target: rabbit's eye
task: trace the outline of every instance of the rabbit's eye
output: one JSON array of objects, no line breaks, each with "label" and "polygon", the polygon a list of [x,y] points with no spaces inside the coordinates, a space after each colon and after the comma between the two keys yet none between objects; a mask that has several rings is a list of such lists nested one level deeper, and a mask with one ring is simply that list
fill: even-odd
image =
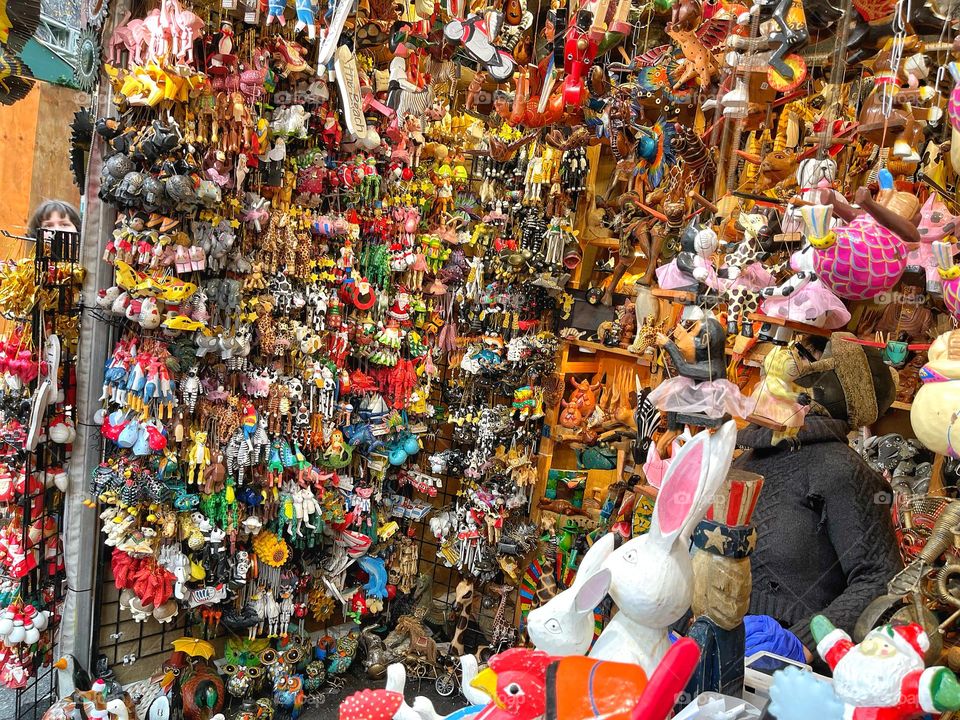
[{"label": "rabbit's eye", "polygon": [[519,684],[515,683],[511,683],[506,687],[505,692],[509,695],[515,697],[523,694],[523,691]]},{"label": "rabbit's eye", "polygon": [[550,632],[555,634],[559,634],[563,631],[561,625],[557,619],[551,619],[545,624],[545,628]]},{"label": "rabbit's eye", "polygon": [[633,564],[637,564],[637,554],[636,550],[632,550],[625,552],[623,557],[626,562]]}]

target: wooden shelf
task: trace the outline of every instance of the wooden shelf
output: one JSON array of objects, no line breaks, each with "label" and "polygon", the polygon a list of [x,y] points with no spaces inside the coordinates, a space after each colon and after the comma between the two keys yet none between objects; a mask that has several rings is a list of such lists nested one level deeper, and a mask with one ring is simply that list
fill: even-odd
[{"label": "wooden shelf", "polygon": [[834,331],[818,327],[803,323],[791,321],[786,319],[766,316],[758,313],[750,313],[748,317],[750,321],[768,323],[774,325],[779,326],[802,333],[816,335],[829,338]]},{"label": "wooden shelf", "polygon": [[658,298],[663,298],[672,301],[693,304],[697,303],[697,294],[693,292],[678,290],[670,290],[659,288],[651,288],[651,295]]},{"label": "wooden shelf", "polygon": [[594,247],[612,249],[618,249],[620,244],[619,239],[611,237],[609,238],[592,238],[587,241],[587,244]]},{"label": "wooden shelf", "polygon": [[626,349],[619,347],[609,347],[602,344],[581,339],[565,338],[565,341],[579,348],[583,351],[590,353],[600,352],[628,357],[634,360],[640,365],[647,366],[651,366],[651,360],[645,356],[639,356]]}]

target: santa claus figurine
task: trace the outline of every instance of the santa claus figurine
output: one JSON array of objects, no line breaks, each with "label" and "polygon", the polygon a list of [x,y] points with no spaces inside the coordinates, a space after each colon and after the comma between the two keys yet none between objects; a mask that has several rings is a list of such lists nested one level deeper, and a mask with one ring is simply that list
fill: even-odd
[{"label": "santa claus figurine", "polygon": [[929,640],[922,627],[915,623],[901,626],[887,625],[873,629],[859,645],[855,645],[847,633],[837,628],[824,616],[818,615],[811,620],[811,632],[817,643],[817,651],[833,671],[833,688],[837,696],[844,704],[843,720],[897,720],[916,717],[925,713],[939,713],[960,709],[960,684],[952,671],[944,666],[924,667],[924,655],[929,647]]}]

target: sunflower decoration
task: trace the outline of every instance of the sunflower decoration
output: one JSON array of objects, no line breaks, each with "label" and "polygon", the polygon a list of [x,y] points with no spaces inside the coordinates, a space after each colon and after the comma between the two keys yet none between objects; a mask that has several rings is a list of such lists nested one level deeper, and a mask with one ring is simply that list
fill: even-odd
[{"label": "sunflower decoration", "polygon": [[93,135],[93,120],[90,112],[85,108],[75,112],[71,127],[70,164],[76,186],[83,192],[86,185],[86,168]]},{"label": "sunflower decoration", "polygon": [[9,52],[18,56],[27,42],[37,30],[40,20],[41,4],[40,0],[0,0],[0,44],[4,45]]},{"label": "sunflower decoration", "polygon": [[35,83],[31,70],[5,45],[0,43],[0,104],[11,105],[24,98],[30,91]]},{"label": "sunflower decoration", "polygon": [[79,89],[89,93],[94,91],[99,81],[100,77],[102,50],[99,34],[96,30],[88,25],[81,30],[77,42],[77,62],[74,72],[74,81]]},{"label": "sunflower decoration", "polygon": [[289,548],[285,540],[272,533],[266,532],[261,532],[253,539],[253,548],[260,561],[272,567],[280,567],[285,564],[289,557]]},{"label": "sunflower decoration", "polygon": [[333,599],[320,588],[314,588],[308,593],[307,602],[314,621],[322,623],[328,620],[333,616],[335,609],[335,605]]},{"label": "sunflower decoration", "polygon": [[109,13],[110,4],[109,0],[85,0],[84,4],[86,12],[84,16],[88,24],[97,28],[102,28],[105,21]]}]

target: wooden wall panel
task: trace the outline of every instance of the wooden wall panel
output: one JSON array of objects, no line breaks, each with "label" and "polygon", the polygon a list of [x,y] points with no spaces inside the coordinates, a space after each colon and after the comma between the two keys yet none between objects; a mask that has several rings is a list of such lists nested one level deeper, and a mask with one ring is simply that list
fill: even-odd
[{"label": "wooden wall panel", "polygon": [[[3,200],[0,204],[0,227],[14,233],[24,233],[30,216],[34,208],[47,199],[63,199],[79,207],[80,195],[73,182],[69,166],[70,128],[74,112],[79,108],[77,91],[67,88],[39,82],[25,99],[11,106],[0,106],[0,192]],[[19,257],[24,251],[20,243],[0,237],[0,260]]]},{"label": "wooden wall panel", "polygon": [[41,83],[39,111],[36,126],[34,157],[34,169],[30,190],[30,210],[46,200],[53,199],[64,200],[79,208],[80,195],[73,181],[69,160],[71,133],[70,127],[74,114],[80,107],[78,96],[82,94],[74,89]]},{"label": "wooden wall panel", "polygon": [[[24,232],[31,210],[31,187],[41,90],[38,83],[25,99],[11,106],[0,106],[0,191],[4,200],[0,204],[0,227],[13,232]],[[9,257],[8,247],[0,241],[0,258]]]}]

